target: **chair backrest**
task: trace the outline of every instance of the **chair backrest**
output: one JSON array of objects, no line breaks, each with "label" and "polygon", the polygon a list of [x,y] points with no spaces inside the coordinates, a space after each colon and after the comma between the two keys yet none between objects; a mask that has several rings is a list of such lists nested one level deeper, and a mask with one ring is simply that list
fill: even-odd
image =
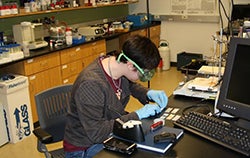
[{"label": "chair backrest", "polygon": [[71,94],[72,84],[68,84],[66,85],[62,85],[54,87],[51,88],[43,91],[35,95],[35,99],[36,103],[37,111],[40,127],[46,131],[53,136],[53,142],[57,142],[62,140],[64,135],[65,122],[66,120],[67,109],[70,103],[71,98]]}]

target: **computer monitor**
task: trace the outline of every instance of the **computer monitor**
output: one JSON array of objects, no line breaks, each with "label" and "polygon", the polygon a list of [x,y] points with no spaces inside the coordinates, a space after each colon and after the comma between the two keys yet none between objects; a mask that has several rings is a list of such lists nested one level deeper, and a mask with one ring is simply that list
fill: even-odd
[{"label": "computer monitor", "polygon": [[226,62],[225,70],[218,100],[217,104],[217,108],[222,111],[233,116],[238,119],[236,122],[237,125],[250,130],[250,39],[242,38],[231,38],[229,48],[229,50]]},{"label": "computer monitor", "polygon": [[250,17],[250,4],[235,4],[235,6],[234,4],[232,8],[231,19],[232,21],[239,20],[249,19]]}]

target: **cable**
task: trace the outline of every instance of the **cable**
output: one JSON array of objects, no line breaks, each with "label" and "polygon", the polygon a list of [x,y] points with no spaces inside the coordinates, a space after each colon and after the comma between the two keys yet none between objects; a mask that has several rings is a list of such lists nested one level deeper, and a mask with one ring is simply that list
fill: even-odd
[{"label": "cable", "polygon": [[230,19],[226,12],[226,10],[223,3],[222,4],[221,0],[219,0],[219,4],[220,3],[223,10],[224,14],[226,17],[229,22],[230,20]]},{"label": "cable", "polygon": [[[209,111],[210,114],[212,110],[211,110],[209,105],[205,104],[195,104],[197,105],[192,105],[184,108],[182,111],[182,115],[185,116],[187,112],[187,111],[190,112],[187,110],[194,111],[196,110],[194,109],[202,108],[200,107],[205,108]],[[193,110],[190,110],[191,109]]]},{"label": "cable", "polygon": [[207,99],[204,99],[204,98],[200,100],[196,103],[198,104],[193,104],[189,106],[182,109],[182,115],[185,116],[188,110],[193,109],[192,111],[195,111],[195,109],[203,107],[207,108],[208,112],[209,110],[211,114],[212,110],[213,109],[211,109],[209,104],[205,103],[203,104],[204,101],[207,101]]},{"label": "cable", "polygon": [[218,9],[221,23],[221,28],[223,28],[223,21],[221,13],[221,6],[220,8],[221,4],[221,0],[219,0],[219,2]]}]

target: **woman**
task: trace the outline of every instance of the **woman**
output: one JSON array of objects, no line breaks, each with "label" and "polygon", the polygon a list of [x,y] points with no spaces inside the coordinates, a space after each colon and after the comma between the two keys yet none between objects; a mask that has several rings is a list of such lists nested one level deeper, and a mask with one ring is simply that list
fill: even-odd
[{"label": "woman", "polygon": [[[128,38],[125,42],[120,53],[113,56],[103,56],[98,58],[80,73],[74,84],[72,91],[72,98],[68,113],[64,141],[64,148],[67,158],[74,157],[84,158],[93,156],[103,148],[102,142],[109,137],[113,130],[113,126],[115,119],[119,118],[126,123],[129,120],[140,120],[156,114],[166,107],[168,99],[164,91],[150,90],[135,82],[139,79],[142,81],[147,81],[152,78],[160,60],[159,52],[157,48],[149,38],[137,35]],[[126,106],[129,101],[130,95],[138,99],[144,106],[143,108],[139,109],[134,112],[128,113],[125,110]],[[149,104],[149,101],[154,101],[156,104]]]}]

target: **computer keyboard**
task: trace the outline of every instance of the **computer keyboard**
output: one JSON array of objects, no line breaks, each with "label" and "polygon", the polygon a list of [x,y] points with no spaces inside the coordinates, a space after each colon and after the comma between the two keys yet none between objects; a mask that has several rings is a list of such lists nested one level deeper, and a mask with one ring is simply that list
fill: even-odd
[{"label": "computer keyboard", "polygon": [[217,118],[209,116],[196,112],[188,112],[190,113],[186,114],[180,118],[176,121],[173,124],[177,126],[200,136],[216,143],[240,153],[246,155],[246,156],[250,156],[250,131],[247,130],[239,127],[234,126],[227,122],[221,120]]}]

